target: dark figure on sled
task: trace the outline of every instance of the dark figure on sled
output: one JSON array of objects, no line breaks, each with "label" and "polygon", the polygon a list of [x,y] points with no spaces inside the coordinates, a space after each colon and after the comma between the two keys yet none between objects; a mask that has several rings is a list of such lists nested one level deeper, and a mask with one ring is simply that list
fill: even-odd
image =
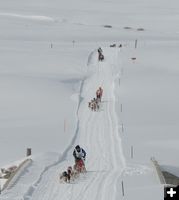
[{"label": "dark figure on sled", "polygon": [[103,51],[102,50],[100,46],[98,49],[98,61],[103,61],[104,59]]},{"label": "dark figure on sled", "polygon": [[60,182],[64,182],[69,183],[72,181],[73,181],[77,178],[78,178],[80,173],[85,173],[86,171],[85,165],[86,153],[83,148],[82,148],[78,145],[74,148],[73,155],[75,159],[75,163],[73,167],[69,166],[66,171],[65,171],[61,174],[60,175]]}]

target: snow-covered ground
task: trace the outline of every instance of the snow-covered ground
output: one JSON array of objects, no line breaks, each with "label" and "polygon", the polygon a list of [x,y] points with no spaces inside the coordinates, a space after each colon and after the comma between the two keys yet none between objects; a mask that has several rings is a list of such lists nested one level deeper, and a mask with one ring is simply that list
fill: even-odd
[{"label": "snow-covered ground", "polygon": [[[8,190],[3,192],[1,199],[67,199],[117,199],[122,196],[121,189],[121,181],[124,180],[126,199],[163,199],[163,190],[150,163],[150,159],[153,155],[164,167],[178,173],[179,160],[177,160],[179,143],[178,130],[179,109],[178,105],[179,99],[178,91],[179,79],[178,57],[179,39],[179,4],[177,0],[170,2],[166,0],[113,0],[109,1],[99,0],[36,0],[26,1],[22,0],[6,1],[0,0],[0,92],[0,167],[24,157],[26,148],[31,147],[33,155],[33,163],[21,175]],[[73,164],[72,152],[75,144],[81,144],[87,151],[87,164],[88,173],[73,184],[58,184],[58,174],[68,166]],[[104,101],[100,112],[92,113],[87,109],[87,102],[94,97],[96,89],[101,85],[104,89]],[[100,46],[104,49],[105,61],[98,64],[96,50]],[[108,48],[111,43],[123,44],[123,48]],[[131,146],[133,146],[133,160],[130,154]],[[138,42],[136,50],[134,47],[136,38]],[[111,25],[113,28],[105,28],[104,25]],[[137,60],[131,60],[134,56]],[[140,27],[144,31],[139,31]]]}]

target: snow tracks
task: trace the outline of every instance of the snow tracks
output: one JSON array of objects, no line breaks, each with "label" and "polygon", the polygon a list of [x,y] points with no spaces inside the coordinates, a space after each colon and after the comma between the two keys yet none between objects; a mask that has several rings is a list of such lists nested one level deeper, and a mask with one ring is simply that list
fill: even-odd
[{"label": "snow tracks", "polygon": [[[105,59],[103,62],[97,62],[97,51],[93,52],[90,57],[88,63],[89,63],[87,73],[89,75],[83,83],[83,86],[81,92],[81,99],[78,111],[78,116],[79,122],[77,130],[77,135],[75,143],[81,145],[86,150],[87,154],[86,166],[87,170],[87,174],[81,174],[79,178],[72,183],[68,184],[63,184],[59,183],[59,173],[65,170],[69,165],[73,165],[74,162],[72,156],[73,147],[67,152],[66,159],[53,166],[46,171],[41,178],[38,184],[34,185],[32,192],[29,191],[28,194],[24,195],[23,199],[36,200],[57,200],[61,199],[66,200],[114,200],[119,198],[121,192],[118,189],[119,183],[123,170],[125,167],[125,160],[123,155],[117,117],[115,109],[115,79],[120,75],[119,56],[120,53],[118,48],[104,48],[103,51]],[[95,93],[100,85],[104,91],[99,111],[93,113],[88,107],[88,101],[95,97]]]}]

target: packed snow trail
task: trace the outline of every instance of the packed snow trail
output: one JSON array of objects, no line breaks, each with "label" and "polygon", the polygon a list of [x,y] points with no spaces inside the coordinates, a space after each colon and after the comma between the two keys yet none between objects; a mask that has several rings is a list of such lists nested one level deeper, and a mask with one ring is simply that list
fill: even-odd
[{"label": "packed snow trail", "polygon": [[[51,167],[45,171],[39,181],[30,187],[24,195],[22,199],[37,200],[57,200],[61,199],[66,200],[107,200],[111,199],[113,200],[117,199],[117,192],[118,192],[118,199],[120,191],[117,190],[119,180],[125,167],[125,160],[123,155],[120,135],[118,126],[118,122],[115,110],[115,97],[114,93],[115,87],[115,79],[120,75],[119,56],[120,53],[118,48],[106,48],[102,50],[106,59],[102,62],[97,62],[97,53],[95,50],[89,59],[88,71],[89,77],[84,81],[81,93],[81,98],[82,100],[79,107],[78,114],[79,124],[77,137],[74,145],[77,144],[81,145],[87,152],[87,156],[86,167],[88,172],[85,174],[81,174],[79,178],[74,183],[68,184],[63,184],[59,183],[59,173],[65,170],[69,166],[75,164],[72,156],[73,146],[64,161]],[[92,112],[88,107],[88,102],[95,97],[95,93],[99,86],[103,87],[104,92],[99,112]]]},{"label": "packed snow trail", "polygon": [[[66,161],[48,171],[47,176],[46,174],[33,193],[30,199],[37,200],[37,199],[50,200],[62,199],[64,200],[68,199],[79,200],[81,199],[86,200],[98,199],[107,200],[116,198],[116,188],[118,179],[119,179],[125,165],[121,144],[120,135],[118,131],[118,125],[115,110],[115,98],[114,94],[116,73],[117,75],[120,69],[118,65],[118,49],[105,49],[104,53],[105,57],[105,62],[98,62],[94,65],[89,65],[88,70],[93,69],[92,75],[85,80],[81,96],[83,99],[80,106],[78,114],[79,120],[79,130],[76,144],[80,144],[87,151],[87,159],[86,166],[88,171],[86,175],[81,175],[79,179],[73,184],[59,184],[59,172],[62,172],[67,166],[71,165],[75,162],[70,159],[71,155],[68,156]],[[95,95],[96,90],[100,85],[104,90],[104,94],[100,112],[93,112],[87,107],[88,103]],[[95,52],[92,58],[94,64],[97,57],[97,53]]]}]

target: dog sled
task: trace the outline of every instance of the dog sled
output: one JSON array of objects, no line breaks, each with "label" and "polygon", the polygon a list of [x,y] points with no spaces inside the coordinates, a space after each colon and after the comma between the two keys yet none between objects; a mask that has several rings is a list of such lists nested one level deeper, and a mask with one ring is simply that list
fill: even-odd
[{"label": "dog sled", "polygon": [[76,159],[74,167],[74,171],[75,169],[78,173],[82,173],[86,172],[86,170],[84,162],[82,159]]},{"label": "dog sled", "polygon": [[99,61],[103,61],[104,59],[104,55],[101,53],[99,53],[98,59]]},{"label": "dog sled", "polygon": [[100,109],[100,105],[103,93],[103,89],[100,87],[99,87],[96,92],[96,98],[94,98],[89,102],[88,103],[88,107],[93,111],[98,111]]},{"label": "dog sled", "polygon": [[103,52],[101,48],[98,48],[98,61],[103,61],[104,59],[104,57]]},{"label": "dog sled", "polygon": [[85,173],[87,172],[86,169],[84,162],[82,159],[77,159],[76,161],[75,159],[75,163],[73,167],[69,166],[66,171],[62,172],[60,175],[59,179],[60,183],[70,183],[75,181],[75,179],[77,179],[80,175],[81,173]]}]

